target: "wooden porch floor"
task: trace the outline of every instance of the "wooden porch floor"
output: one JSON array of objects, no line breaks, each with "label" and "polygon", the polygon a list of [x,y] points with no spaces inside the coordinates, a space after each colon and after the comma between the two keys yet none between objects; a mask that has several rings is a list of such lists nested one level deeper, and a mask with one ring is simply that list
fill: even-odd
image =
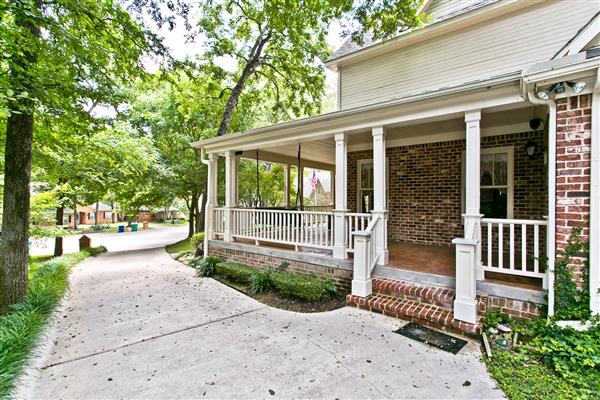
[{"label": "wooden porch floor", "polygon": [[[446,276],[455,277],[455,250],[453,246],[440,246],[410,243],[388,242],[389,256],[389,267]],[[486,282],[495,283],[517,287],[538,290],[542,289],[542,283],[541,279],[497,273],[486,272]]]}]

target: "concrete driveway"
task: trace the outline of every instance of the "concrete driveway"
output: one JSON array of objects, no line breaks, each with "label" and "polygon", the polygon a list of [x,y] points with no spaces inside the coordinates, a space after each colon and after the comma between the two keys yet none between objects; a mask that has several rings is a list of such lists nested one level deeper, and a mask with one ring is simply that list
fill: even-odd
[{"label": "concrete driveway", "polygon": [[172,260],[162,248],[110,252],[87,260],[74,269],[71,276],[71,289],[47,336],[47,345],[41,349],[16,398],[108,399],[117,398],[155,399],[176,398],[437,398],[503,398],[502,393],[488,375],[481,361],[478,346],[472,342],[456,356],[394,334],[401,321],[351,308],[316,314],[301,314],[270,308],[211,279],[196,279],[193,270]]}]

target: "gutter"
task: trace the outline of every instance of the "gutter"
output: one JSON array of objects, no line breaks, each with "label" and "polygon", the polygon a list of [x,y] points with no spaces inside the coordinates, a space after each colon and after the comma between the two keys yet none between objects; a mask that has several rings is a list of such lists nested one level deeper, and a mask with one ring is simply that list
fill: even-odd
[{"label": "gutter", "polygon": [[549,111],[548,126],[548,206],[547,243],[547,273],[548,307],[548,317],[554,316],[554,274],[555,252],[555,232],[556,228],[555,215],[556,191],[556,105],[555,101],[550,99],[546,100],[539,99],[534,93],[535,86],[527,91],[528,98],[531,103],[541,105],[547,106]]},{"label": "gutter", "polygon": [[[211,215],[211,209],[210,198],[208,198],[208,193],[203,194],[207,196],[207,200],[205,204],[205,208],[204,223],[205,221],[204,234],[205,232],[204,239],[203,248],[204,256],[208,255],[208,248],[209,236],[211,236],[209,228],[212,224]],[[212,160],[206,158],[206,152],[204,148],[201,148],[201,162],[207,166],[207,171],[211,170],[213,168],[212,164]],[[209,185],[207,185],[207,192],[210,190]],[[208,172],[207,172],[207,178],[205,179],[210,179]]]},{"label": "gutter", "polygon": [[370,111],[380,111],[384,109],[415,102],[423,101],[438,97],[447,96],[469,92],[485,91],[493,87],[500,87],[516,83],[521,80],[521,71],[516,71],[510,73],[484,80],[466,83],[442,89],[425,92],[411,96],[393,99],[382,102],[365,105],[341,110],[315,116],[302,118],[273,125],[251,129],[247,131],[238,132],[218,137],[215,137],[190,143],[192,147],[201,148],[221,143],[242,139],[254,138],[259,135],[267,135],[268,133],[281,134],[283,130],[300,129],[309,125],[321,123],[323,124],[336,119],[342,119],[348,117],[357,117],[357,113],[366,113]]},{"label": "gutter", "polygon": [[600,68],[598,68],[592,96],[591,153],[590,218],[590,232],[589,243],[594,245],[589,245],[589,271],[590,309],[593,315],[600,315],[600,250],[597,245],[600,241]]}]

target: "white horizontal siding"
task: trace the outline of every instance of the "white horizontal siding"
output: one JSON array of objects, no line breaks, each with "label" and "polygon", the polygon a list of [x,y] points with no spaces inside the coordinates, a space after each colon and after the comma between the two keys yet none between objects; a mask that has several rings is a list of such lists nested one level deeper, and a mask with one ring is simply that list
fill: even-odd
[{"label": "white horizontal siding", "polygon": [[429,15],[433,20],[455,13],[463,9],[472,7],[473,6],[482,3],[482,0],[433,0],[427,7],[424,12]]},{"label": "white horizontal siding", "polygon": [[456,32],[344,67],[340,69],[341,105],[344,109],[406,96],[492,77],[519,70],[529,64],[550,59],[600,9],[600,2],[581,0],[576,2],[566,1],[548,3],[533,7]]}]

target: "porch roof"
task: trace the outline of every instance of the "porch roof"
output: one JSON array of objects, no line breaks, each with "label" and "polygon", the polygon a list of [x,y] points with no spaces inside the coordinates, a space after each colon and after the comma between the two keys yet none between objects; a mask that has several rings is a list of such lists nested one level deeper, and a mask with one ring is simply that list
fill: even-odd
[{"label": "porch roof", "polygon": [[259,146],[271,146],[317,140],[332,136],[338,132],[357,133],[375,126],[399,126],[422,121],[433,121],[448,118],[458,117],[464,112],[472,109],[501,107],[511,104],[524,102],[520,89],[521,71],[487,79],[391,100],[379,103],[336,111],[226,135],[193,142],[192,147],[203,149],[210,153],[234,150],[253,150]]}]

